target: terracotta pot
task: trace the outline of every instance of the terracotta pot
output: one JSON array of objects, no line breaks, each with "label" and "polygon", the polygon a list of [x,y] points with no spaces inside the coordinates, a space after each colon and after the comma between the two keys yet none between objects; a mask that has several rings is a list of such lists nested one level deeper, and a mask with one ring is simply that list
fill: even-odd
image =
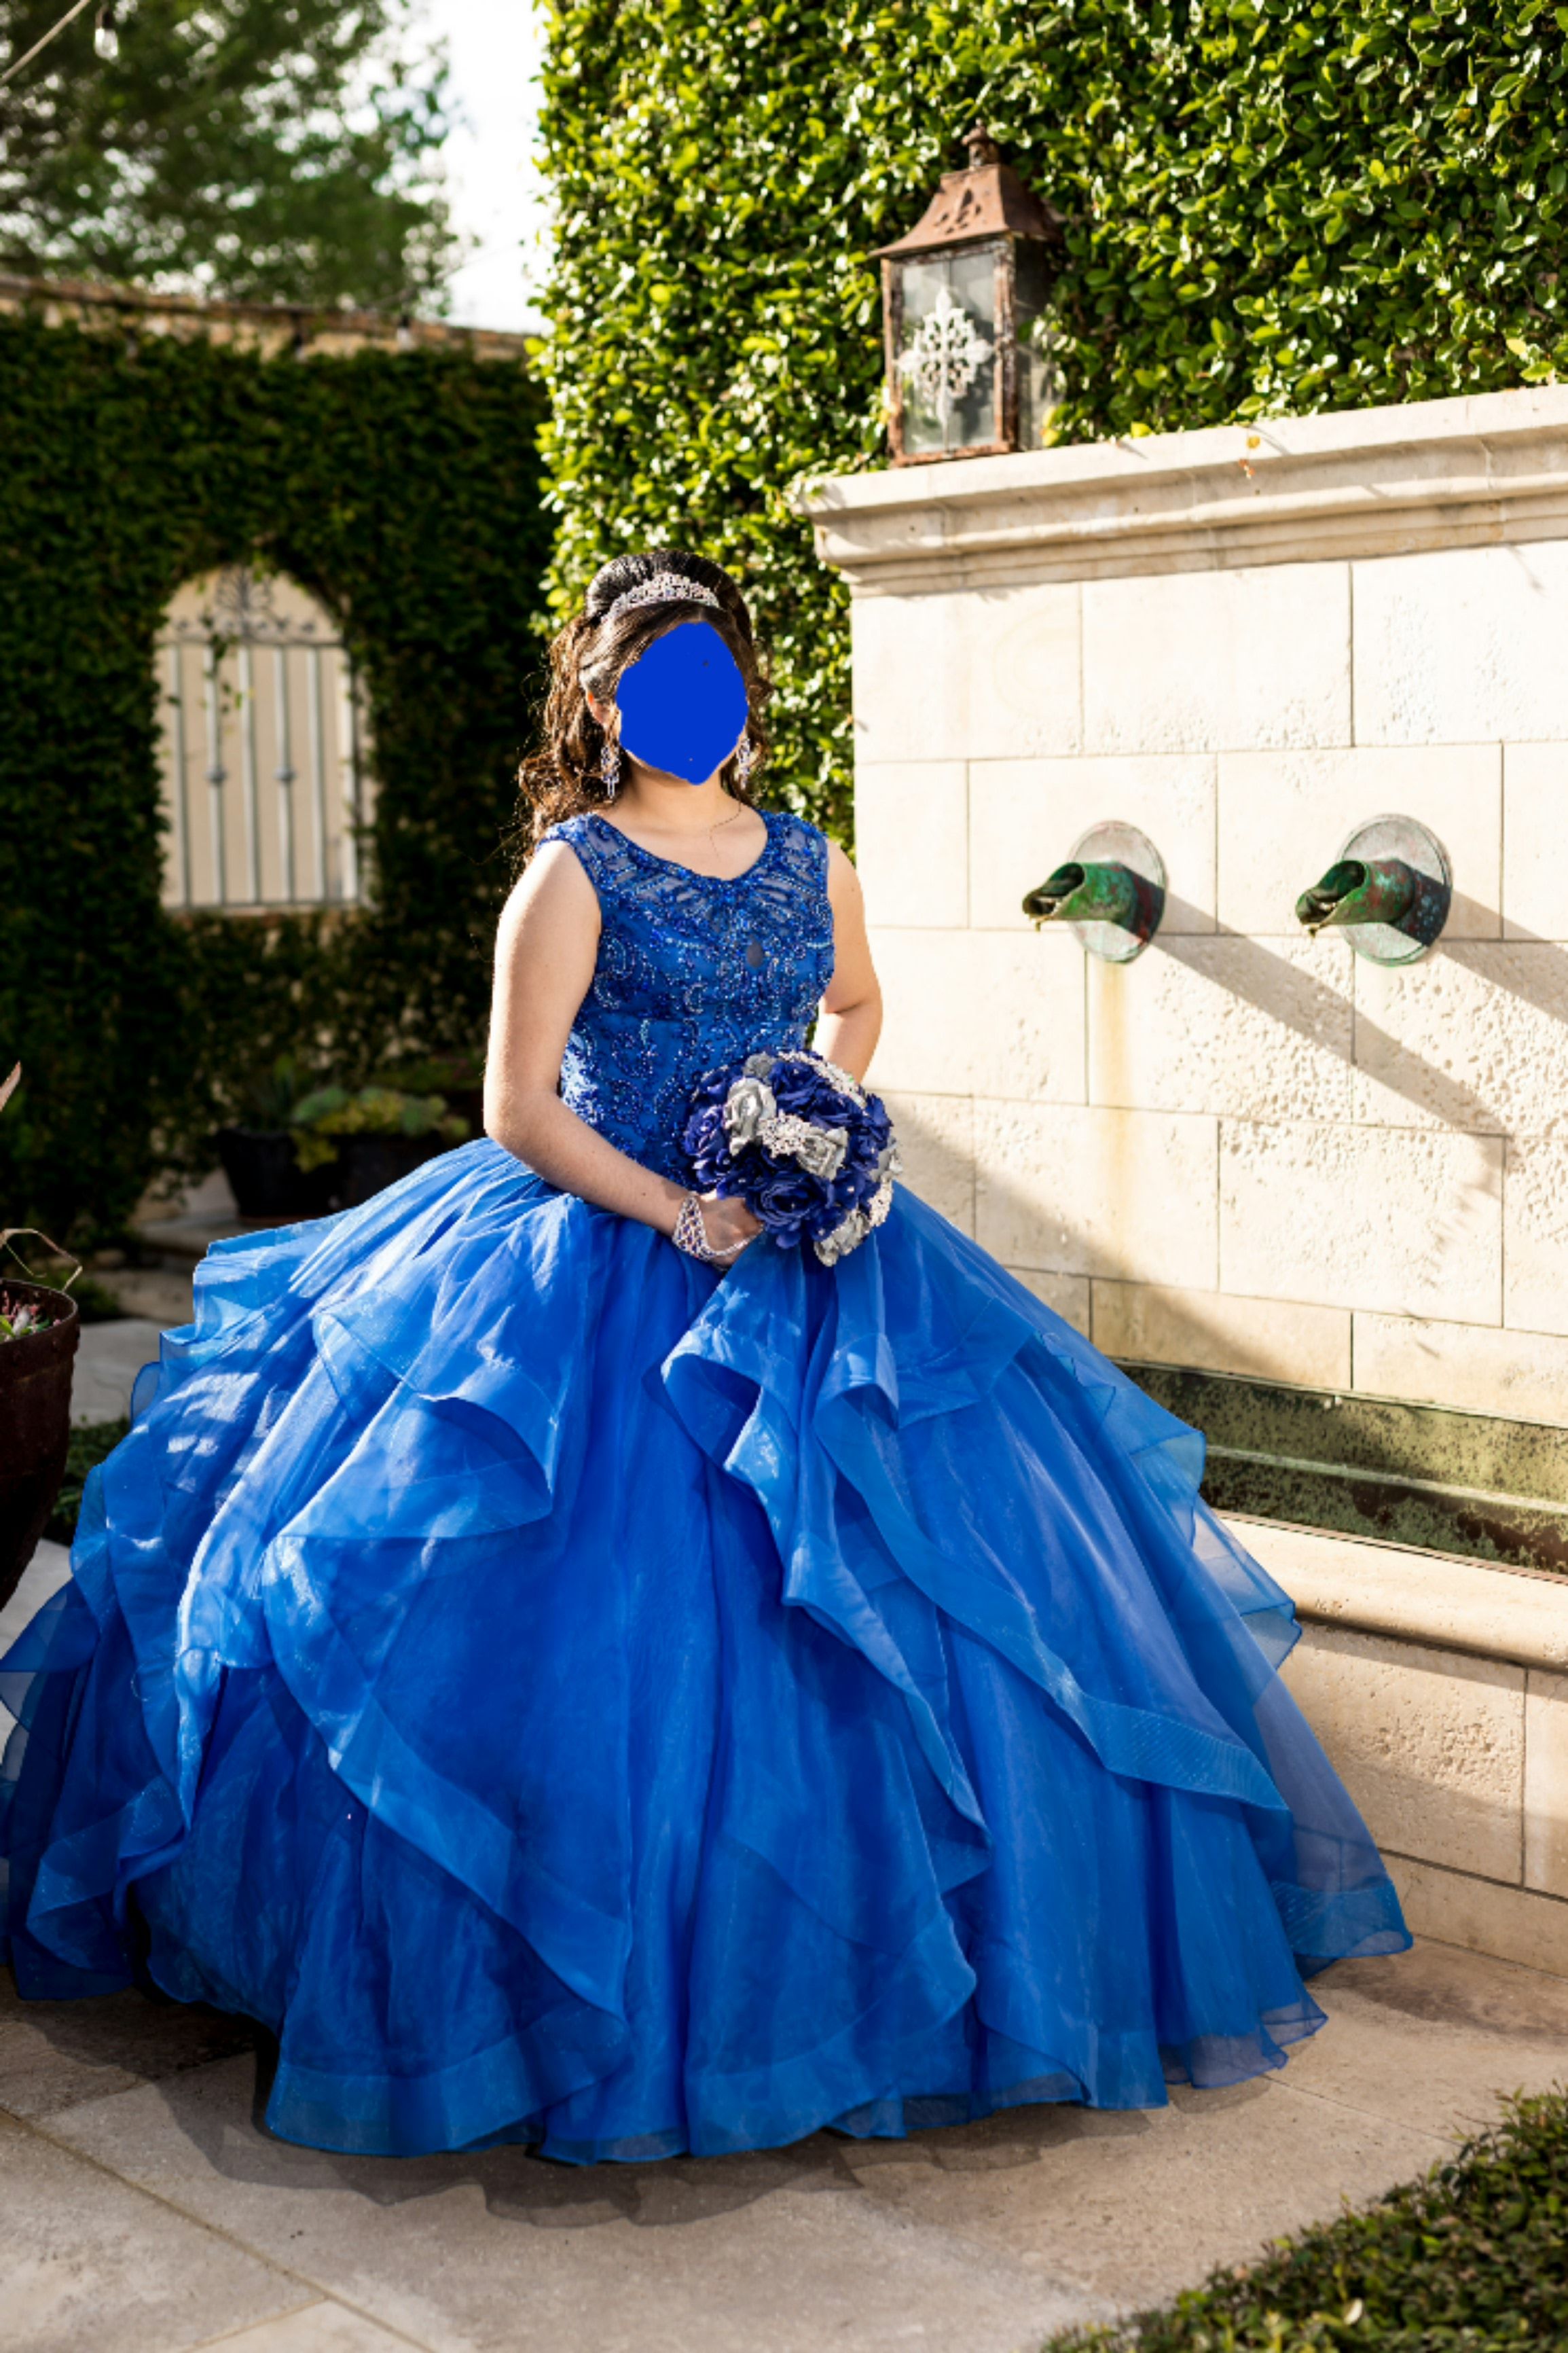
[{"label": "terracotta pot", "polygon": [[47,1329],[14,1339],[0,1339],[0,1606],[9,1599],[34,1552],[52,1510],[65,1472],[69,1438],[72,1369],[80,1333],[76,1303],[62,1290],[0,1278],[0,1305],[33,1304],[56,1318]]}]

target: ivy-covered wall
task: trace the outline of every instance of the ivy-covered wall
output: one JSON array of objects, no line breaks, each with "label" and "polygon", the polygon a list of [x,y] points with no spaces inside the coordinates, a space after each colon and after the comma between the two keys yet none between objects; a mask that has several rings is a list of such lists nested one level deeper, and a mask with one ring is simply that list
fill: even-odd
[{"label": "ivy-covered wall", "polygon": [[[275,1054],[291,1049],[353,1079],[387,1059],[483,1048],[490,919],[510,875],[505,843],[540,655],[535,623],[549,535],[537,489],[541,391],[522,365],[447,347],[297,358],[118,328],[90,331],[24,314],[0,319],[0,408],[6,447],[0,541],[0,1069],[20,1058],[26,1079],[0,1123],[0,1225],[34,1218],[62,1240],[113,1231],[159,1165],[205,1165],[205,1138]],[[171,918],[161,910],[154,640],[171,595],[191,575],[258,554],[287,569],[338,615],[369,691],[377,780],[374,907],[335,919]]]},{"label": "ivy-covered wall", "polygon": [[851,739],[844,592],[818,568],[787,495],[798,474],[882,462],[879,288],[866,254],[911,224],[977,118],[1066,222],[1068,259],[1058,295],[1071,394],[1056,435],[1071,440],[1502,387],[1568,372],[1568,295],[1562,281],[1568,212],[1568,11],[1522,0],[551,0],[545,129],[560,209],[548,461],[562,514],[554,595],[563,606],[606,555],[653,538],[679,538],[741,568],[770,636],[783,681],[775,788],[840,828],[847,824]]}]

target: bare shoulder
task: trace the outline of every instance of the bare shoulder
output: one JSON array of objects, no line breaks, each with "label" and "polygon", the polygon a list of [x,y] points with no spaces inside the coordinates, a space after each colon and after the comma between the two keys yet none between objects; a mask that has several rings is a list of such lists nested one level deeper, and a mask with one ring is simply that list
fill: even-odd
[{"label": "bare shoulder", "polygon": [[860,899],[861,889],[856,867],[841,846],[830,837],[825,836],[826,853],[826,877],[829,894],[836,903],[853,904]]},{"label": "bare shoulder", "polygon": [[521,931],[552,930],[585,925],[596,933],[599,926],[598,898],[592,881],[567,839],[547,839],[535,849],[510,895],[500,919],[502,937],[514,937]]}]

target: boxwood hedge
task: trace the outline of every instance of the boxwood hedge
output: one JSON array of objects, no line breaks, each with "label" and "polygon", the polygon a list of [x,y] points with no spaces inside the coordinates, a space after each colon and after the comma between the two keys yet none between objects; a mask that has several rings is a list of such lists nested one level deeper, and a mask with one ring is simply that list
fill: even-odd
[{"label": "boxwood hedge", "polygon": [[1507,2353],[1507,2348],[1560,2348],[1568,2343],[1568,2096],[1560,2091],[1513,2099],[1500,2126],[1466,2144],[1453,2158],[1368,2206],[1279,2242],[1260,2263],[1216,2272],[1205,2284],[1118,2327],[1067,2331],[1050,2339],[1049,2353]]},{"label": "boxwood hedge", "polygon": [[[204,1138],[283,1050],[353,1079],[388,1059],[483,1046],[489,913],[510,873],[500,839],[510,820],[548,534],[537,485],[541,389],[525,367],[452,345],[300,359],[112,326],[87,330],[26,313],[0,318],[0,404],[7,448],[0,533],[0,1068],[19,1056],[26,1076],[0,1122],[0,1223],[37,1222],[62,1240],[113,1231],[159,1161],[207,1163]],[[170,918],[161,908],[154,641],[168,599],[182,581],[212,566],[258,554],[283,565],[339,616],[370,692],[379,797],[373,843],[376,904],[344,919]]]}]

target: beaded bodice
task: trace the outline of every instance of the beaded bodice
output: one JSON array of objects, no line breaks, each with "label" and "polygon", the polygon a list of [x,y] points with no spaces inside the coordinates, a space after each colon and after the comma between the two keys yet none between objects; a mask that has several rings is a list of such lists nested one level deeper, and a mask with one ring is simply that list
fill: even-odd
[{"label": "beaded bodice", "polygon": [[606,819],[588,812],[563,820],[543,837],[568,842],[596,888],[602,927],[594,978],[574,1023],[563,1064],[562,1094],[568,1106],[631,1157],[679,1182],[688,1175],[679,1144],[694,1086],[701,1074],[762,1048],[800,1047],[833,969],[833,924],[826,890],[826,840],[815,828],[788,814],[766,813],[767,844],[751,868],[731,881],[707,877],[641,849]]}]

